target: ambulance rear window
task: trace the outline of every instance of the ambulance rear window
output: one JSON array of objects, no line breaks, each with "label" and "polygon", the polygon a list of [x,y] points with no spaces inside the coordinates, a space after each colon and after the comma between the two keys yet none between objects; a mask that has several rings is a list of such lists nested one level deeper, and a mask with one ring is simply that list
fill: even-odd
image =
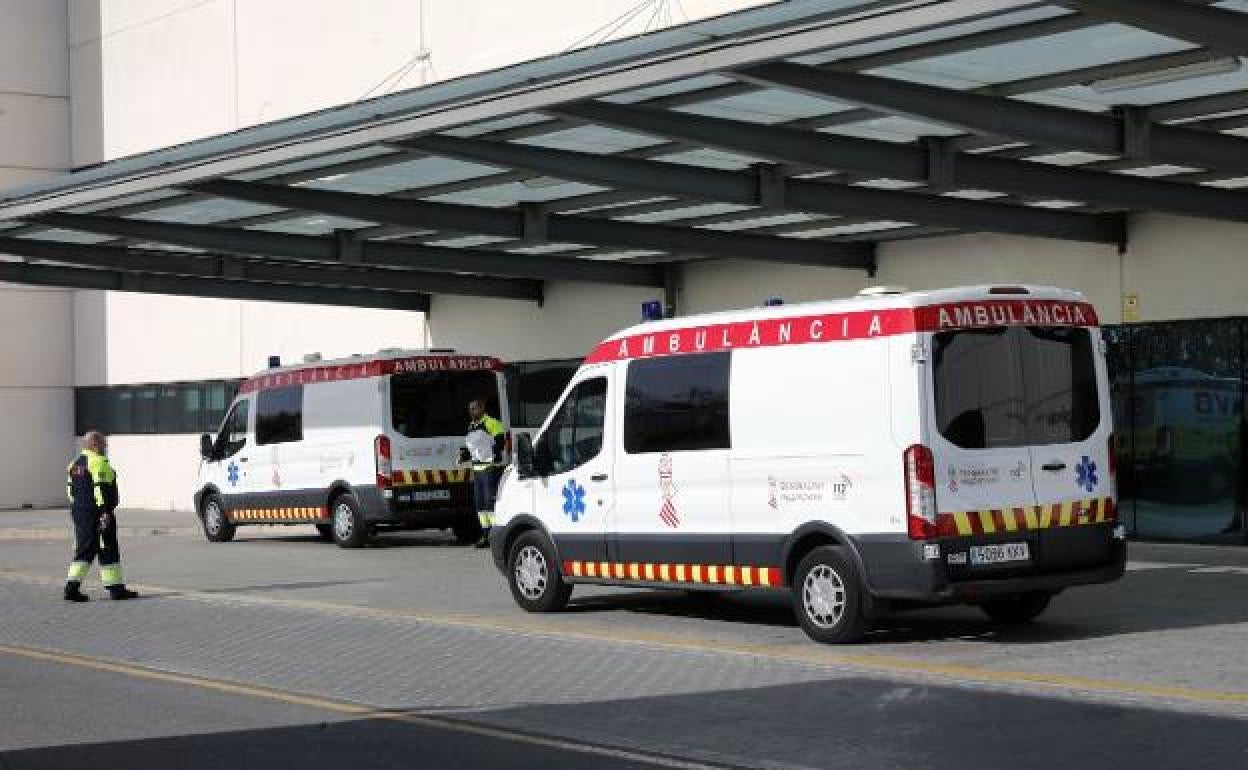
[{"label": "ambulance rear window", "polygon": [[1091,336],[1087,329],[1060,327],[996,327],[936,333],[933,337],[933,377],[936,420],[942,436],[961,448],[974,449],[1069,443],[1088,440],[1101,422]]},{"label": "ambulance rear window", "polygon": [[394,374],[390,382],[392,421],[393,427],[400,434],[410,438],[460,436],[465,434],[470,420],[467,411],[468,403],[476,398],[485,402],[487,414],[496,418],[500,418],[497,377],[492,371],[463,371],[459,372],[422,372]]}]

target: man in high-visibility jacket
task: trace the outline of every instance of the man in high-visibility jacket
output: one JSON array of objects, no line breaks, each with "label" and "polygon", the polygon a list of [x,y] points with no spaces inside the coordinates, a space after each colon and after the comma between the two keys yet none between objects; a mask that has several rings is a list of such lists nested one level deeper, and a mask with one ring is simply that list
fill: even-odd
[{"label": "man in high-visibility jacket", "polygon": [[83,451],[68,467],[67,491],[70,501],[76,542],[74,559],[69,568],[64,594],[66,601],[85,602],[89,599],[81,590],[81,582],[86,577],[92,561],[98,557],[101,580],[113,599],[121,600],[136,598],[138,594],[126,588],[121,569],[115,513],[119,500],[116,475],[107,458],[107,438],[96,430],[85,433]]},{"label": "man in high-visibility jacket", "polygon": [[476,548],[486,548],[489,544],[489,536],[493,521],[493,511],[497,487],[503,466],[503,456],[505,449],[505,429],[501,421],[488,415],[483,400],[475,399],[467,405],[471,422],[465,440],[465,446],[461,451],[461,461],[472,462],[474,497],[475,505],[483,535],[476,544]]}]

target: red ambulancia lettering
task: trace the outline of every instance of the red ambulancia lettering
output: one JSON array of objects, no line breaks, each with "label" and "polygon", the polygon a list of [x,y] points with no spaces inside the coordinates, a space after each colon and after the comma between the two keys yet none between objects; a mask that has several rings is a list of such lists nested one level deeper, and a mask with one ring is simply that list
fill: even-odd
[{"label": "red ambulancia lettering", "polygon": [[[751,320],[640,334],[602,343],[595,347],[585,359],[589,363],[665,355],[720,351],[742,348],[767,347],[883,337],[920,331],[938,331],[962,328],[1017,325],[1097,326],[1098,321],[1094,308],[1087,303],[1049,300],[993,300],[978,302],[962,302],[911,308],[897,308],[874,311],[857,311],[775,319]],[[839,328],[840,336],[829,336],[828,332]],[[661,334],[666,340],[655,340]]]}]

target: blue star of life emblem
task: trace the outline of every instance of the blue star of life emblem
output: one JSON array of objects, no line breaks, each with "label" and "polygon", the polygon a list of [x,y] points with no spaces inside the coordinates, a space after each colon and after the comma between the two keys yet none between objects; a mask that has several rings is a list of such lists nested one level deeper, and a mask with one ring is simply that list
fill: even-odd
[{"label": "blue star of life emblem", "polygon": [[240,471],[239,466],[232,461],[227,468],[227,479],[232,486],[236,486],[239,481],[240,477]]},{"label": "blue star of life emblem", "polygon": [[575,524],[586,511],[585,499],[586,491],[584,487],[579,485],[573,480],[569,480],[562,490],[563,500],[563,511]]},{"label": "blue star of life emblem", "polygon": [[1075,468],[1076,474],[1076,482],[1079,487],[1090,493],[1094,491],[1099,481],[1097,474],[1097,465],[1087,456],[1083,456],[1080,462]]}]

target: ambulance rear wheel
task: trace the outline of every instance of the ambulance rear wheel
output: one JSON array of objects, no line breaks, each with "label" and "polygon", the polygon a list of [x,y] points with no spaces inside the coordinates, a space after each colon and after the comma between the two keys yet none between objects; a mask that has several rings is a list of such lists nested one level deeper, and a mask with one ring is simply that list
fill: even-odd
[{"label": "ambulance rear wheel", "polygon": [[358,548],[367,544],[371,534],[370,528],[364,519],[360,505],[353,495],[345,493],[335,498],[331,506],[331,524],[333,532],[333,538],[337,545],[343,548]]},{"label": "ambulance rear wheel", "polygon": [[211,542],[230,542],[236,534],[236,528],[229,520],[225,512],[224,506],[220,498],[215,495],[209,495],[203,504],[202,524],[205,536]]},{"label": "ambulance rear wheel", "polygon": [[519,536],[511,547],[507,563],[508,582],[514,599],[521,608],[530,612],[557,612],[565,608],[574,587],[563,580],[553,549],[547,538],[537,531],[528,531]]},{"label": "ambulance rear wheel", "polygon": [[1044,591],[1033,591],[996,598],[983,603],[979,606],[995,624],[1002,625],[1021,625],[1033,621],[1046,610],[1052,600],[1052,594]]},{"label": "ambulance rear wheel", "polygon": [[867,623],[864,611],[863,585],[856,566],[843,549],[832,546],[821,546],[815,548],[801,560],[794,575],[792,587],[795,611],[802,628],[809,637],[818,642],[832,644],[852,643],[859,640],[865,632]]}]

